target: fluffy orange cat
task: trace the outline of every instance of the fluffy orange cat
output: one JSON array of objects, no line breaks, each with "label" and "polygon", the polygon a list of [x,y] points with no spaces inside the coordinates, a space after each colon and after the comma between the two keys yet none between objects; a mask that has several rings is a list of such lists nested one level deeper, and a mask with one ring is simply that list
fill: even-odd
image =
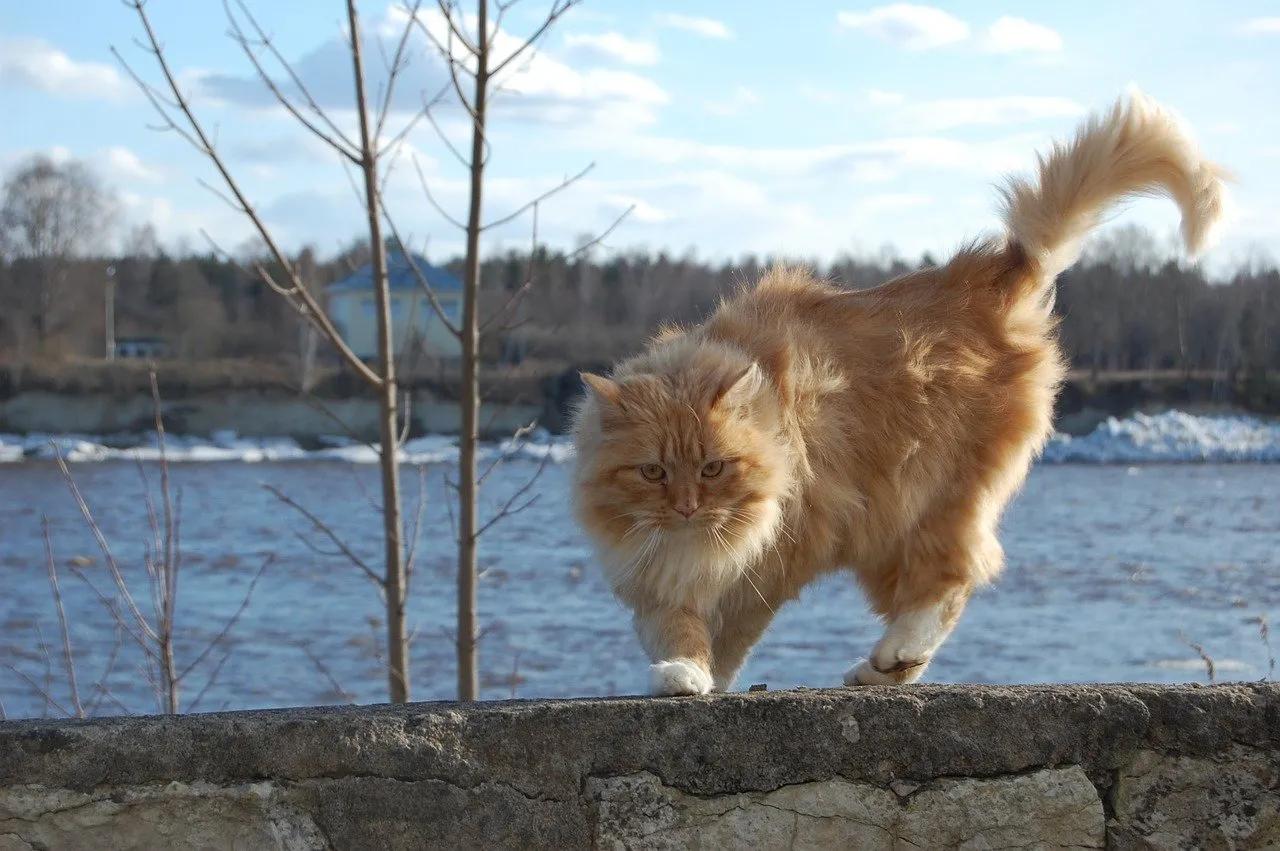
[{"label": "fluffy orange cat", "polygon": [[598,548],[612,588],[634,611],[638,634],[651,659],[652,690],[659,694],[698,694],[727,689],[776,610],[812,580],[831,571],[851,569],[887,628],[871,653],[843,676],[846,684],[896,684],[916,681],[953,628],[974,588],[993,579],[1003,564],[997,521],[1050,433],[1053,399],[1065,371],[1051,312],[1055,277],[1078,257],[1080,241],[1114,201],[1138,194],[1166,194],[1178,204],[1188,251],[1200,250],[1223,209],[1222,176],[1161,107],[1137,92],[1083,125],[1074,139],[1041,159],[1036,180],[1011,179],[1004,191],[1005,236],[961,249],[948,263],[863,291],[844,291],[795,268],[774,268],[754,287],[725,302],[700,328],[664,330],[642,353],[617,365],[610,377],[583,375],[590,389],[576,416],[575,512]]}]

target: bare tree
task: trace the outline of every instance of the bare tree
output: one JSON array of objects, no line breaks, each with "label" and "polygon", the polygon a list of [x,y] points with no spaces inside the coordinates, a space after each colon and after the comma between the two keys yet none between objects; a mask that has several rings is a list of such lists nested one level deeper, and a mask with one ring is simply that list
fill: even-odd
[{"label": "bare tree", "polygon": [[[141,460],[138,465],[149,530],[144,547],[145,596],[137,593],[57,446],[51,442],[56,463],[76,505],[104,559],[109,585],[103,588],[77,565],[70,567],[77,579],[90,589],[115,626],[115,641],[100,676],[92,683],[93,699],[83,701],[76,660],[47,518],[42,518],[46,568],[58,623],[68,702],[59,701],[53,694],[53,666],[42,634],[38,641],[45,660],[45,674],[43,683],[12,665],[6,665],[54,710],[70,717],[83,718],[93,715],[104,701],[126,714],[131,710],[111,692],[110,683],[121,646],[126,640],[142,653],[142,668],[161,712],[174,715],[184,710],[183,689],[195,675],[202,674],[205,682],[184,709],[192,712],[215,684],[232,651],[224,646],[248,607],[258,583],[275,556],[267,556],[253,576],[241,602],[214,635],[184,661],[179,661],[179,578],[183,562],[181,539],[181,494],[171,486],[165,433],[155,372],[150,374],[160,469],[157,500]],[[151,612],[145,611],[149,599]]]},{"label": "bare tree", "polygon": [[72,261],[103,248],[116,201],[84,164],[74,161],[59,163],[38,154],[16,168],[5,183],[0,208],[0,250],[9,260],[31,263],[33,288],[6,293],[5,308],[20,344],[27,331],[34,332],[36,347],[42,347],[60,324],[74,314],[77,300],[67,297],[68,268]]},{"label": "bare tree", "polygon": [[[492,150],[487,134],[490,100],[505,75],[517,72],[552,25],[581,0],[555,0],[533,31],[502,56],[495,47],[505,35],[502,28],[504,17],[517,0],[495,3],[496,14],[491,21],[489,0],[476,0],[473,26],[454,0],[436,0],[437,9],[443,19],[442,33],[434,32],[428,21],[412,13],[411,18],[435,47],[448,72],[452,92],[470,120],[469,154],[465,154],[441,131],[427,104],[426,116],[452,154],[467,169],[469,192],[465,220],[451,215],[436,201],[421,170],[417,169],[425,196],[442,216],[466,235],[461,324],[449,323],[420,269],[417,276],[440,317],[461,342],[461,415],[459,468],[457,474],[457,621],[456,634],[458,699],[471,701],[478,697],[477,548],[480,535],[495,523],[528,506],[537,495],[528,496],[529,482],[485,521],[478,514],[478,491],[484,476],[477,473],[481,394],[479,371],[482,333],[501,329],[516,306],[533,285],[533,260],[537,253],[537,217],[540,204],[584,177],[594,167],[590,165],[508,214],[487,222],[483,218],[485,169]],[[481,317],[481,239],[484,232],[527,214],[532,216],[533,247],[527,278],[492,315]],[[584,251],[601,240],[604,234],[578,249]],[[604,232],[611,232],[628,210]],[[397,231],[393,235],[403,248]]]},{"label": "bare tree", "polygon": [[[376,114],[371,109],[367,89],[359,16],[355,0],[345,0],[357,127],[354,137],[327,114],[246,7],[237,0],[236,10],[224,1],[233,40],[239,45],[264,85],[287,112],[358,174],[359,192],[367,226],[376,306],[378,353],[372,367],[347,345],[339,330],[302,279],[299,268],[289,260],[227,164],[178,83],[145,9],[145,0],[123,0],[137,15],[144,34],[143,48],[154,60],[163,81],[159,87],[148,83],[113,47],[113,52],[161,117],[162,127],[183,137],[214,167],[223,188],[205,185],[251,222],[284,280],[279,282],[263,263],[254,264],[260,279],[293,307],[336,349],[347,365],[367,382],[377,395],[379,410],[379,460],[382,489],[381,510],[384,557],[382,586],[385,591],[389,695],[392,702],[406,702],[410,696],[408,631],[405,624],[407,588],[397,453],[401,440],[398,386],[380,195],[385,174],[384,160],[404,138],[404,130],[382,143],[382,132],[390,112],[394,87],[405,66],[404,50],[411,24],[405,26]],[[297,92],[291,96],[269,73],[265,63],[272,61],[279,65]]]}]

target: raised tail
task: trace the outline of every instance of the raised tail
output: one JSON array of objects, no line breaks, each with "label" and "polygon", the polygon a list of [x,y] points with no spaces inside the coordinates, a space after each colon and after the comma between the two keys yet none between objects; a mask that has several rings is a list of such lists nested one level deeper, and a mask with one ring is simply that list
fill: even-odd
[{"label": "raised tail", "polygon": [[1041,156],[1035,181],[1011,177],[1004,189],[1003,217],[1008,229],[1010,249],[1021,253],[1029,274],[1021,279],[1035,292],[1043,295],[1058,274],[1076,262],[1082,240],[1111,205],[1129,196],[1166,195],[1179,206],[1182,217],[1181,230],[1187,250],[1194,255],[1206,246],[1213,229],[1222,216],[1225,202],[1224,171],[1202,157],[1196,145],[1169,112],[1141,92],[1133,92],[1105,113],[1089,118],[1069,143],[1056,143],[1048,156]]}]

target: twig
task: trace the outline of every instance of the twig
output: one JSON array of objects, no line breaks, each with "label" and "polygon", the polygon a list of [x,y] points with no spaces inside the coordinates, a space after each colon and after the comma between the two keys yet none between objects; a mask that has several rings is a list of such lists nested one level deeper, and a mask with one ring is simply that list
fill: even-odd
[{"label": "twig", "polygon": [[275,554],[268,554],[253,577],[239,606],[232,616],[227,620],[222,628],[206,646],[177,676],[179,683],[205,660],[211,651],[225,640],[230,631],[237,623],[249,605],[254,591],[258,582],[269,565],[275,561]]},{"label": "twig", "polygon": [[1270,628],[1268,619],[1265,614],[1260,614],[1253,619],[1258,624],[1259,630],[1259,636],[1265,647],[1268,659],[1268,667],[1267,672],[1261,679],[1265,681],[1271,679],[1275,672],[1276,664],[1276,658],[1270,640]]},{"label": "twig", "polygon": [[307,657],[320,674],[327,680],[332,690],[347,702],[353,702],[355,694],[349,691],[342,686],[321,659],[315,655],[306,644],[297,644],[299,648]]},{"label": "twig", "polygon": [[466,230],[466,225],[459,221],[446,211],[439,203],[431,192],[416,156],[412,160],[416,172],[423,192],[429,202],[442,217],[451,224],[461,230]]},{"label": "twig", "polygon": [[384,580],[339,537],[333,529],[316,515],[294,500],[277,487],[263,482],[262,487],[273,495],[281,502],[294,510],[310,522],[315,529],[329,539],[349,561],[358,568],[374,583],[385,590]]},{"label": "twig", "polygon": [[41,522],[46,558],[46,564],[49,581],[60,626],[64,664],[68,681],[71,703],[74,710],[74,717],[85,718],[85,712],[80,699],[73,652],[66,614],[61,593],[57,570],[50,537],[50,526],[47,516],[42,516]]},{"label": "twig", "polygon": [[1210,683],[1215,682],[1216,672],[1216,667],[1214,661],[1207,653],[1201,644],[1191,641],[1182,631],[1178,631],[1178,636],[1181,641],[1196,652],[1204,663],[1206,668],[1207,678]]},{"label": "twig", "polygon": [[[342,156],[354,162],[360,161],[352,143],[330,122],[332,133],[321,128],[300,111],[281,90],[265,69],[254,50],[254,44],[243,31],[227,0],[223,0],[224,11],[231,28],[231,37],[240,47],[254,68],[260,80],[283,108],[316,137]],[[236,0],[241,10],[258,34],[257,45],[268,49],[288,71],[290,75],[301,89],[299,77],[273,46],[270,39],[260,27],[242,0]],[[304,98],[308,99],[313,109],[325,122],[329,120],[304,90]]]},{"label": "twig", "polygon": [[66,708],[51,695],[48,689],[42,686],[27,674],[11,664],[5,662],[5,667],[25,681],[31,689],[46,702],[47,706],[51,706],[68,718],[82,716],[77,716]]},{"label": "twig", "polygon": [[540,203],[568,188],[591,172],[596,167],[593,161],[576,174],[564,178],[560,183],[536,197],[508,215],[483,225],[479,228],[482,232],[507,223],[517,218],[530,209],[536,209]]},{"label": "twig", "polygon": [[497,513],[481,526],[473,535],[476,540],[489,529],[506,518],[519,514],[533,505],[541,494],[534,494],[518,506],[515,505],[532,487],[539,479],[547,466],[550,456],[549,452],[543,455],[536,470],[530,478],[507,499]]}]

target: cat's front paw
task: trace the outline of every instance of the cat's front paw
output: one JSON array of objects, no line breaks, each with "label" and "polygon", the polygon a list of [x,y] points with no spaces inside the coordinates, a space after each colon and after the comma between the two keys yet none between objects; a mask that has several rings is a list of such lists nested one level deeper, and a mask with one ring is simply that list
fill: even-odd
[{"label": "cat's front paw", "polygon": [[653,695],[697,695],[706,694],[712,690],[713,682],[710,673],[690,659],[677,659],[659,662],[650,666],[650,690]]}]

